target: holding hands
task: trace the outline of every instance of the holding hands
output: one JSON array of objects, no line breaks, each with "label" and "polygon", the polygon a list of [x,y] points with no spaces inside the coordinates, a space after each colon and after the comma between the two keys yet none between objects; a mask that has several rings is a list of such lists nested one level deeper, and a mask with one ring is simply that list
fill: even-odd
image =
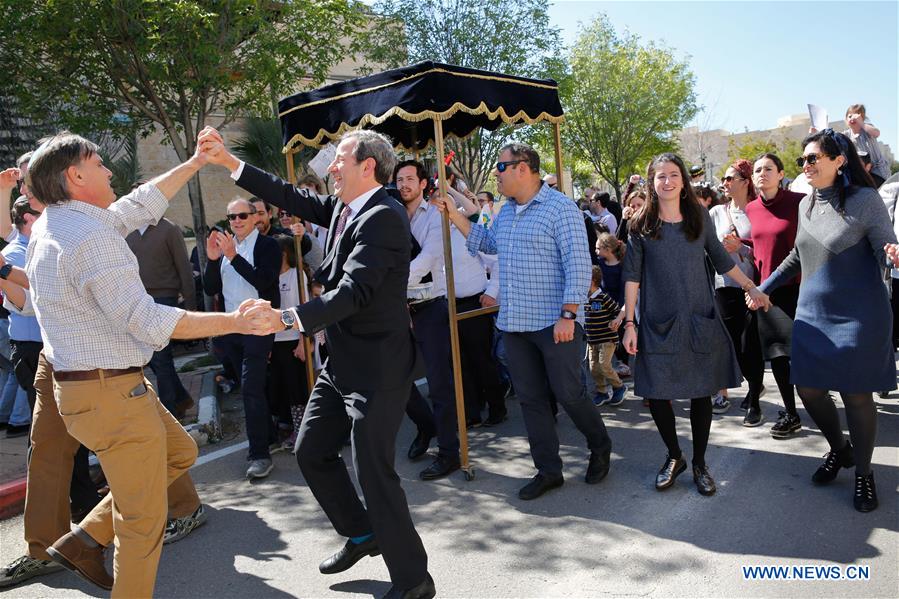
[{"label": "holding hands", "polygon": [[[284,329],[280,322],[280,311],[271,309],[269,301],[254,299],[248,299],[241,303],[237,311],[231,313],[238,324],[238,333],[262,336],[270,334]],[[273,329],[269,321],[259,318],[258,313],[272,310],[277,316],[278,326]]]},{"label": "holding hands", "polygon": [[899,244],[892,244],[888,243],[884,245],[884,249],[888,258],[892,263],[895,268],[899,268]]},{"label": "holding hands", "polygon": [[742,244],[740,239],[736,233],[727,233],[722,240],[722,244],[727,252],[732,253],[737,252],[741,248]]},{"label": "holding hands", "polygon": [[753,286],[745,293],[746,306],[753,310],[762,309],[767,312],[770,308],[772,304],[768,295],[760,291],[757,287]]}]

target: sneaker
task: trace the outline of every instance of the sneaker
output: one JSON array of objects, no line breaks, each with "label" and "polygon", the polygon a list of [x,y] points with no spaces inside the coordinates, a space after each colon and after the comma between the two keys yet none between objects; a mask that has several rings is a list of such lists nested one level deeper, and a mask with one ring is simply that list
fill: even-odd
[{"label": "sneaker", "polygon": [[624,402],[625,396],[628,390],[626,385],[622,385],[622,386],[618,388],[613,390],[609,404],[611,406],[619,406]]},{"label": "sneaker", "polygon": [[15,586],[35,577],[63,570],[62,566],[55,562],[36,559],[26,555],[22,555],[7,566],[0,569],[0,588],[6,588]]},{"label": "sneaker", "polygon": [[771,429],[770,434],[775,438],[787,438],[797,432],[801,429],[801,423],[798,415],[790,414],[784,411],[779,411],[779,417],[777,421]]},{"label": "sneaker", "polygon": [[168,520],[164,532],[163,544],[167,544],[179,541],[204,524],[208,517],[202,504],[191,514],[184,517]]},{"label": "sneaker", "polygon": [[854,462],[853,451],[851,443],[847,442],[843,448],[837,451],[831,451],[824,455],[825,461],[816,471],[812,477],[812,483],[819,485],[826,484],[832,482],[836,477],[840,469],[854,466]]},{"label": "sneaker", "polygon": [[723,414],[727,412],[730,407],[730,403],[727,397],[724,396],[719,393],[714,396],[713,401],[713,414]]},{"label": "sneaker", "polygon": [[247,470],[246,475],[247,479],[250,480],[256,478],[264,478],[269,475],[273,468],[273,461],[269,458],[263,459],[251,460],[250,464]]},{"label": "sneaker", "polygon": [[600,407],[605,405],[611,402],[611,398],[608,393],[598,392],[594,397],[592,401],[596,407]]},{"label": "sneaker", "polygon": [[632,376],[631,370],[629,366],[624,363],[617,368],[615,370],[619,377],[624,378],[628,378]]},{"label": "sneaker", "polygon": [[872,511],[878,507],[878,502],[874,480],[873,471],[866,476],[856,475],[856,482],[854,494],[854,506],[857,511],[862,512],[868,512]]},{"label": "sneaker", "polygon": [[765,420],[764,416],[759,408],[750,407],[746,412],[743,422],[743,426],[748,427],[755,427],[761,425]]}]

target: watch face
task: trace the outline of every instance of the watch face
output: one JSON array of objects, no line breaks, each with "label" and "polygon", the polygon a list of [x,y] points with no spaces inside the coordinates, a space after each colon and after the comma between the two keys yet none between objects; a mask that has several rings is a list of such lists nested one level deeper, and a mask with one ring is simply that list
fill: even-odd
[{"label": "watch face", "polygon": [[295,319],[292,312],[286,310],[281,312],[281,320],[285,327],[286,328],[292,328],[295,323]]}]

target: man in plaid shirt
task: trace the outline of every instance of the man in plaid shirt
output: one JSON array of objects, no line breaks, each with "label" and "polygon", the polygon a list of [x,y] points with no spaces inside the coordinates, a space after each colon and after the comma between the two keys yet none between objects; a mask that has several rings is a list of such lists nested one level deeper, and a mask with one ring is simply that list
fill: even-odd
[{"label": "man in plaid shirt", "polygon": [[539,156],[534,149],[522,143],[511,143],[501,149],[495,173],[498,191],[509,199],[502,208],[489,229],[472,223],[455,209],[452,201],[442,197],[436,201],[440,210],[447,210],[451,220],[466,237],[469,253],[498,254],[500,287],[498,329],[503,330],[512,381],[521,405],[537,475],[518,492],[521,499],[535,499],[547,491],[563,485],[562,464],[550,403],[553,394],[583,434],[591,451],[585,481],[591,485],[599,482],[608,474],[611,444],[601,416],[587,396],[581,376],[581,362],[585,349],[584,319],[578,311],[585,301],[591,278],[591,261],[582,217],[573,201],[541,181]]}]

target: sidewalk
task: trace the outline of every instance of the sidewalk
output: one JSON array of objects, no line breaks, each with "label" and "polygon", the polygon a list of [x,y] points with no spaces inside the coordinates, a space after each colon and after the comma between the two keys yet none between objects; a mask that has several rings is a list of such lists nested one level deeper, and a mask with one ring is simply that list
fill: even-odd
[{"label": "sidewalk", "polygon": [[[7,440],[4,433],[0,432],[0,519],[8,518],[21,513],[24,506],[25,490],[26,464],[28,447],[28,435]],[[182,383],[195,401],[195,405],[188,410],[181,422],[185,425],[196,422],[203,376],[210,369],[205,367],[186,373],[179,373]],[[201,351],[182,355],[176,355],[175,362],[176,369],[189,361],[207,354]],[[155,377],[150,369],[146,369],[146,377],[155,385]]]}]

